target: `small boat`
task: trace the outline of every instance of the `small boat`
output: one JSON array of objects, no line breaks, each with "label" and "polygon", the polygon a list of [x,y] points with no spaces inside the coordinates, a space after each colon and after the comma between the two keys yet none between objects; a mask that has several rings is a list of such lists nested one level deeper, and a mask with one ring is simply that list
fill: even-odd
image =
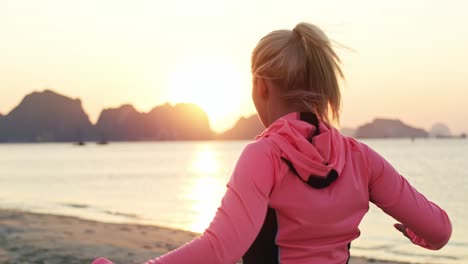
[{"label": "small boat", "polygon": [[104,139],[100,140],[96,143],[99,145],[107,145],[108,143],[108,141]]},{"label": "small boat", "polygon": [[77,141],[75,144],[75,145],[80,146],[84,146],[86,143],[85,142],[80,140],[81,141]]}]

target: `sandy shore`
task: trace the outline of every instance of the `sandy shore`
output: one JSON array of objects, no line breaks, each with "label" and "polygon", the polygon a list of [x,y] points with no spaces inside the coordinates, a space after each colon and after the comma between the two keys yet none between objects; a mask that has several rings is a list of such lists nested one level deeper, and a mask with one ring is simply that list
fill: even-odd
[{"label": "sandy shore", "polygon": [[[154,226],[126,224],[112,224],[86,220],[72,217],[24,212],[12,210],[0,210],[0,263],[20,263],[37,264],[41,263],[58,264],[90,263],[94,258],[101,256],[108,257],[117,263],[141,263],[176,248],[194,238],[197,234],[183,231]],[[359,258],[353,258],[351,264],[364,264],[368,263],[379,264],[398,264],[394,262],[389,262]]]}]

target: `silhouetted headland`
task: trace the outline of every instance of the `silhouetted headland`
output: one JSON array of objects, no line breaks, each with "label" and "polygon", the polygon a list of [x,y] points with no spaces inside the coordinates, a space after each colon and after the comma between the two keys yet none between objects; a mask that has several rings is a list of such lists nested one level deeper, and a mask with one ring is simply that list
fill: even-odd
[{"label": "silhouetted headland", "polygon": [[56,141],[61,142],[90,140],[95,139],[94,128],[85,112],[79,99],[72,99],[58,94],[49,90],[41,92],[34,92],[24,97],[20,104],[9,113],[0,119],[0,141],[17,142],[29,142]]},{"label": "silhouetted headland", "polygon": [[429,134],[424,129],[412,127],[406,124],[399,120],[395,119],[387,119],[377,118],[371,122],[358,127],[354,135],[358,138],[423,138],[428,137]]},{"label": "silhouetted headland", "polygon": [[91,124],[88,116],[85,112],[79,99],[72,99],[49,90],[41,92],[34,92],[24,97],[20,104],[5,116],[0,118],[0,141],[5,142],[76,142],[95,141],[99,142],[116,141],[170,140],[207,140],[214,139],[214,133],[210,128],[208,116],[201,108],[193,104],[178,104],[174,106],[167,104],[155,107],[149,113],[139,113],[132,105],[124,105],[118,108],[103,110],[96,125]]},{"label": "silhouetted headland", "polygon": [[253,115],[247,118],[242,117],[238,120],[236,124],[230,129],[221,134],[217,137],[218,139],[227,140],[253,139],[263,131],[264,127],[261,122],[257,115]]},{"label": "silhouetted headland", "polygon": [[113,141],[130,141],[153,140],[208,140],[213,139],[214,133],[210,128],[208,116],[201,108],[193,104],[177,104],[173,106],[169,104],[165,104],[154,108],[147,113],[140,113],[132,106],[127,104],[117,108],[106,109],[102,111],[95,127],[99,137],[106,140]]},{"label": "silhouetted headland", "polygon": [[[45,90],[41,92],[34,92],[25,96],[18,106],[6,115],[0,114],[0,142],[78,142],[95,141],[99,144],[105,144],[110,141],[146,141],[169,140],[238,140],[253,139],[265,129],[256,115],[240,118],[233,127],[222,133],[217,134],[211,130],[207,114],[198,105],[183,103],[172,105],[168,103],[155,107],[147,113],[137,111],[132,105],[126,104],[116,108],[103,109],[96,124],[92,124],[84,110],[81,101],[64,96],[50,90]],[[436,123],[431,129],[431,133],[427,133],[424,129],[412,127],[396,119],[385,119],[377,118],[370,123],[360,126],[356,129],[348,128],[341,129],[343,134],[360,138],[399,138],[452,137],[447,126],[441,123]],[[466,138],[466,133],[458,137]]]},{"label": "silhouetted headland", "polygon": [[354,137],[356,132],[356,129],[348,127],[342,127],[341,129],[340,127],[340,132],[344,135],[350,137]]}]

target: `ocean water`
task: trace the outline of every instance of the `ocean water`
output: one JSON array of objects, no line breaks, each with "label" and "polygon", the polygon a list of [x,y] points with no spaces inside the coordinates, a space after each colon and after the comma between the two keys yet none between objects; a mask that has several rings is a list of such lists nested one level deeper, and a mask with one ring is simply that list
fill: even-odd
[{"label": "ocean water", "polygon": [[[207,141],[203,142],[165,142],[111,143],[107,146],[90,143],[82,147],[69,144],[0,144],[0,207],[68,215],[110,222],[128,222],[161,225],[201,233],[211,220],[225,191],[225,187],[239,155],[248,141]],[[373,205],[360,226],[361,236],[352,243],[351,255],[383,259],[408,261],[418,263],[468,263],[468,140],[456,139],[424,139],[412,141],[404,140],[368,140],[364,141],[380,153],[420,191],[447,211],[453,223],[453,235],[448,245],[440,251],[429,251],[413,245],[392,227],[394,220]]]}]

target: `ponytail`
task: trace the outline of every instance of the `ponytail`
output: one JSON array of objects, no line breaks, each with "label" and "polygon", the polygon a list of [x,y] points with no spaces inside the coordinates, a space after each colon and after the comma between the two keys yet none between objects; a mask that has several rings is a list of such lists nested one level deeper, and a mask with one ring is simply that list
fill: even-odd
[{"label": "ponytail", "polygon": [[339,116],[341,104],[341,96],[339,84],[339,78],[343,78],[343,74],[340,68],[340,59],[331,47],[330,41],[323,31],[314,25],[306,23],[300,23],[292,30],[281,30],[273,31],[260,40],[252,55],[252,70],[253,76],[268,79],[281,91],[286,102],[297,106],[299,111],[312,111],[323,121],[329,124],[333,121],[339,122]]}]

